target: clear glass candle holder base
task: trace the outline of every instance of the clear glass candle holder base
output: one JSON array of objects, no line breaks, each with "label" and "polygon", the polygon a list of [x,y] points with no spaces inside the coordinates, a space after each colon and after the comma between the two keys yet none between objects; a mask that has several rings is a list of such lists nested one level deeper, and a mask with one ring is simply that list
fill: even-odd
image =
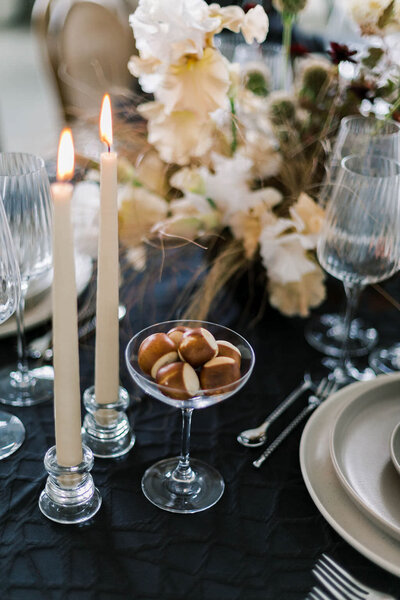
[{"label": "clear glass candle holder base", "polygon": [[83,446],[83,456],[81,464],[71,467],[65,467],[57,464],[56,447],[52,446],[47,452],[44,459],[44,465],[49,474],[45,488],[40,495],[39,504],[40,511],[49,519],[60,524],[78,524],[89,520],[98,512],[102,501],[101,496],[94,484],[90,471],[93,465],[93,453],[88,447]]},{"label": "clear glass candle holder base", "polygon": [[179,462],[179,457],[174,457],[157,462],[146,471],[142,479],[142,490],[147,499],[159,508],[171,512],[183,514],[200,512],[209,508],[218,502],[224,491],[225,486],[223,478],[218,471],[211,466],[199,460],[191,458],[190,463],[191,477],[179,480],[175,475]]},{"label": "clear glass candle holder base", "polygon": [[135,436],[130,425],[128,418],[125,412],[129,405],[129,395],[125,388],[119,386],[119,396],[116,402],[104,404],[97,404],[93,385],[84,392],[83,400],[87,413],[84,418],[82,430],[82,440],[92,451],[94,456],[101,458],[114,458],[119,457],[127,453],[133,446],[135,442]]}]

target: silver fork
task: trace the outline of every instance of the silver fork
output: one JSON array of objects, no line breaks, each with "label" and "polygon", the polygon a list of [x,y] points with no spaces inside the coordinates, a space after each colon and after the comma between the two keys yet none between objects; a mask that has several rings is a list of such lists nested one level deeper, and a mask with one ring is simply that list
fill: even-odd
[{"label": "silver fork", "polygon": [[308,400],[308,404],[289,424],[253,463],[256,468],[259,468],[263,463],[286,438],[296,427],[299,423],[331,394],[335,392],[338,386],[337,381],[327,378],[323,378],[319,384],[315,394],[310,396]]},{"label": "silver fork", "polygon": [[309,593],[306,599],[307,600],[331,600],[329,596],[328,596],[321,590],[317,587],[315,586]]},{"label": "silver fork", "polygon": [[371,588],[360,582],[347,572],[344,569],[324,553],[312,571],[314,575],[325,588],[336,598],[340,600],[396,600],[393,596],[382,593]]}]

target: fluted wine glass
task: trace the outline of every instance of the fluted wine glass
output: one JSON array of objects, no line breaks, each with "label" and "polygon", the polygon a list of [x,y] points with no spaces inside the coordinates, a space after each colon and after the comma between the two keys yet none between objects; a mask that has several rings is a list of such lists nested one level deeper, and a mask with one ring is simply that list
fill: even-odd
[{"label": "fluted wine glass", "polygon": [[353,314],[362,291],[367,284],[376,283],[392,276],[399,269],[400,249],[400,163],[387,158],[370,155],[352,155],[342,159],[337,178],[337,185],[332,185],[332,192],[326,207],[325,219],[320,234],[317,250],[317,255],[321,265],[326,271],[343,283],[347,299],[347,306],[344,323],[344,336],[340,360],[333,374],[340,386],[356,380],[368,379],[374,376],[372,370],[358,371],[350,359],[348,342]]},{"label": "fluted wine glass", "polygon": [[[10,231],[1,198],[0,199],[0,324],[6,321],[15,311],[18,305],[20,296],[20,275]],[[25,436],[25,430],[21,422],[16,416],[0,411],[0,459],[3,459],[15,452],[23,443]]]},{"label": "fluted wine glass", "polygon": [[21,277],[21,292],[20,299],[16,312],[18,363],[16,369],[10,366],[0,371],[0,402],[17,406],[28,406],[51,399],[53,395],[53,383],[52,370],[48,368],[29,368],[27,356],[24,329],[24,311],[26,294],[30,280],[42,275],[52,267],[52,242],[51,227],[52,219],[50,186],[43,159],[34,155],[23,153],[0,153],[0,193],[3,198],[4,206],[14,244]]},{"label": "fluted wine glass", "polygon": [[[224,490],[224,481],[216,469],[200,460],[190,458],[189,453],[192,410],[209,407],[226,399],[240,390],[247,381],[253,369],[255,359],[253,350],[250,345],[242,336],[226,327],[212,323],[200,321],[187,321],[183,320],[162,322],[142,330],[133,337],[126,348],[126,360],[129,372],[136,384],[151,396],[182,411],[182,443],[180,456],[159,461],[146,471],[142,480],[142,489],[147,499],[163,510],[184,514],[202,511],[214,505],[220,498]],[[139,366],[138,356],[140,345],[148,336],[158,333],[165,333],[178,326],[193,328],[204,327],[218,340],[224,340],[239,349],[241,355],[240,378],[225,385],[219,385],[218,389],[201,389],[193,393],[193,396],[182,400],[182,390],[167,387],[158,383],[143,373]]]},{"label": "fluted wine glass", "polygon": [[[334,183],[339,171],[342,158],[351,154],[384,156],[400,162],[400,123],[390,120],[382,121],[373,116],[365,117],[358,115],[353,115],[342,119],[336,141],[327,163],[327,173],[325,183]],[[344,320],[343,315],[336,313],[329,313],[312,318],[305,329],[305,336],[310,345],[330,356],[340,356],[344,332]],[[378,334],[375,328],[365,326],[360,319],[354,319],[351,325],[348,351],[351,356],[362,356],[368,354],[378,341]]]}]

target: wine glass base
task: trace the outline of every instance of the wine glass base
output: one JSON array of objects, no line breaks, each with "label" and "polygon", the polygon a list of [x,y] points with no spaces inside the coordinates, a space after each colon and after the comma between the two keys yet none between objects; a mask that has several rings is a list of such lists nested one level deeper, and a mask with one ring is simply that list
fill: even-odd
[{"label": "wine glass base", "polygon": [[162,460],[149,468],[145,473],[142,479],[142,489],[144,494],[148,500],[161,509],[171,512],[183,514],[200,512],[209,508],[215,504],[221,497],[224,491],[225,485],[223,480],[218,471],[211,466],[201,461],[194,459],[190,459],[190,464],[195,476],[195,480],[197,484],[195,493],[178,495],[171,492],[168,486],[169,481],[173,472],[177,466],[179,461],[179,457],[175,457]]},{"label": "wine glass base", "polygon": [[10,368],[4,368],[0,370],[0,403],[13,406],[22,407],[36,405],[53,399],[54,395],[54,372],[53,367],[47,366],[32,369],[28,372],[31,378],[31,382],[23,386],[19,384],[17,378],[18,372],[12,370],[10,374]]},{"label": "wine glass base", "polygon": [[[307,341],[312,347],[329,356],[339,357],[341,353],[343,345],[344,324],[343,317],[338,314],[325,314],[311,319],[305,328],[305,337]],[[376,329],[366,327],[362,320],[357,318],[352,321],[349,342],[349,356],[366,356],[376,344],[378,340],[378,334]]]},{"label": "wine glass base", "polygon": [[12,454],[21,447],[25,438],[25,429],[21,421],[15,416],[2,411],[0,411],[0,460],[4,459]]},{"label": "wine glass base", "polygon": [[334,379],[337,385],[336,389],[340,389],[355,382],[366,381],[370,380],[376,377],[376,373],[371,368],[360,365],[355,361],[348,361],[345,369],[341,368],[337,359],[330,357],[324,357],[320,362],[312,364],[305,377],[311,380],[311,390],[315,393],[323,379],[327,378],[331,380]]},{"label": "wine glass base", "polygon": [[369,363],[372,368],[378,373],[391,373],[396,372],[400,370],[400,344],[396,344],[388,348],[379,348],[373,352],[370,356]]}]

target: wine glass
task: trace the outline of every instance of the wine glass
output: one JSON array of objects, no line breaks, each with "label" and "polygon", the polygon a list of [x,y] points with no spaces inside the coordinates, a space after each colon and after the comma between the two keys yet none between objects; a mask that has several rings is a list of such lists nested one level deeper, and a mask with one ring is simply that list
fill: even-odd
[{"label": "wine glass", "polygon": [[[193,410],[210,406],[223,401],[240,390],[247,381],[252,371],[255,359],[252,347],[242,336],[223,326],[208,322],[180,320],[163,322],[142,330],[131,339],[126,348],[126,360],[129,372],[136,384],[151,396],[182,411],[182,444],[180,456],[159,461],[145,472],[142,481],[142,489],[146,497],[158,507],[171,512],[182,513],[195,513],[213,506],[220,498],[224,490],[224,482],[217,470],[202,461],[190,458],[189,453],[191,422]],[[187,400],[178,400],[165,395],[180,391],[160,385],[143,373],[138,364],[138,351],[143,340],[153,334],[161,332],[165,333],[177,326],[192,328],[204,327],[218,340],[224,340],[239,348],[241,355],[240,379],[217,389],[202,389]]]},{"label": "wine glass", "polygon": [[352,155],[342,159],[340,169],[337,175],[337,185],[332,185],[332,192],[326,207],[325,219],[321,230],[317,248],[317,255],[322,267],[334,277],[342,281],[347,296],[347,305],[344,323],[344,339],[339,363],[333,372],[339,385],[345,385],[351,381],[371,378],[373,374],[372,370],[359,371],[350,361],[348,342],[353,315],[362,291],[367,284],[375,283],[390,277],[398,270],[400,243],[400,163],[387,158],[373,155]]},{"label": "wine glass", "polygon": [[[330,159],[327,164],[327,169],[326,183],[334,183],[337,176],[342,158],[352,154],[367,155],[371,154],[384,156],[400,162],[400,124],[391,120],[383,121],[373,117],[364,117],[360,115],[353,115],[342,119],[336,141]],[[328,355],[336,357],[340,356],[344,333],[344,323],[343,316],[337,313],[329,313],[312,318],[305,329],[305,336],[310,345]],[[354,319],[351,325],[348,351],[351,356],[362,356],[368,354],[378,341],[378,334],[375,328],[365,326],[360,319]]]},{"label": "wine glass", "polygon": [[[20,294],[20,276],[11,235],[6,217],[2,200],[0,199],[0,310],[0,324],[6,321],[15,311],[18,305]],[[21,422],[16,416],[0,411],[0,460],[5,458],[15,452],[22,444],[25,437],[25,429]]]},{"label": "wine glass", "polygon": [[18,364],[16,371],[9,366],[0,370],[0,402],[17,406],[30,406],[53,398],[53,376],[52,369],[46,368],[29,369],[27,357],[24,328],[24,313],[26,293],[31,279],[42,275],[52,267],[52,244],[51,225],[52,219],[50,186],[43,159],[26,153],[0,153],[0,193],[3,198],[4,206],[14,244],[21,277],[21,293],[16,312]]}]

